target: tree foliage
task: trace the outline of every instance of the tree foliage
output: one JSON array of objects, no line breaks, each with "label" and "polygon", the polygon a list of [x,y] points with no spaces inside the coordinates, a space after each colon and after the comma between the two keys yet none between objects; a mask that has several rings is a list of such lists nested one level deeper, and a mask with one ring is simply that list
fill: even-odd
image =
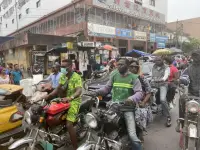
[{"label": "tree foliage", "polygon": [[196,49],[200,48],[200,40],[195,38],[189,38],[189,42],[183,42],[182,48],[185,53],[188,53],[194,50],[195,49]]}]

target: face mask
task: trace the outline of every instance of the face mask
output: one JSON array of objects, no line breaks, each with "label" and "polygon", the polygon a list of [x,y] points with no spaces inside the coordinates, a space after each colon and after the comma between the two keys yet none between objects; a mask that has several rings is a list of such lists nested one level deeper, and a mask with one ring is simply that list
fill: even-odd
[{"label": "face mask", "polygon": [[66,68],[61,68],[61,73],[65,74],[69,73],[68,72]]}]

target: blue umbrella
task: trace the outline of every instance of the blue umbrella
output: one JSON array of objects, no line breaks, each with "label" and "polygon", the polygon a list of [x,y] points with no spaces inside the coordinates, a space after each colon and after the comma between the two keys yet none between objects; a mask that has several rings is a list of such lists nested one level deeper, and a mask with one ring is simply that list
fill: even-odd
[{"label": "blue umbrella", "polygon": [[148,53],[142,51],[136,50],[135,51],[134,49],[130,51],[125,54],[127,56],[135,57],[134,56],[136,57],[147,56],[152,55]]}]

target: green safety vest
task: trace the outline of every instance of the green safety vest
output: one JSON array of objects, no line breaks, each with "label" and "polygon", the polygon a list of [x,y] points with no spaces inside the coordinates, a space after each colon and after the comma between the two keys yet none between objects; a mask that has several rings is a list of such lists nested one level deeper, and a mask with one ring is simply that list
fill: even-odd
[{"label": "green safety vest", "polygon": [[133,95],[133,86],[135,81],[138,77],[139,76],[131,73],[129,73],[126,77],[122,77],[118,71],[112,78],[113,83],[112,94],[112,98],[113,102],[123,102],[125,100],[129,97]]}]

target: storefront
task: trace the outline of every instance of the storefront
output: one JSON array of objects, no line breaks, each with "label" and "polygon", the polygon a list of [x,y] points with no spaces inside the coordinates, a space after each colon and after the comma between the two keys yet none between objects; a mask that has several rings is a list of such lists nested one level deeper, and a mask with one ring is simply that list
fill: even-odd
[{"label": "storefront", "polygon": [[62,60],[67,59],[76,60],[78,58],[77,55],[77,48],[74,43],[70,42],[65,42],[67,43],[64,43],[57,45],[53,48],[48,51],[45,56],[46,56],[47,61],[46,66],[47,64],[47,74],[50,74],[51,72],[52,66],[56,63],[57,63],[61,64]]},{"label": "storefront", "polygon": [[145,50],[145,46],[147,41],[147,36],[146,32],[134,31],[134,36],[133,49],[140,50],[140,51],[144,51]]}]

